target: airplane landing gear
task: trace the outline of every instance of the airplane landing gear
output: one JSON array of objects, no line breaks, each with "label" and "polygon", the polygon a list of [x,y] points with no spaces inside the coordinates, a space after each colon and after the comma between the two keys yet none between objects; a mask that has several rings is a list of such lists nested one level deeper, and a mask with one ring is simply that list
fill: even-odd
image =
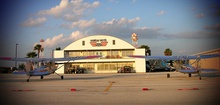
[{"label": "airplane landing gear", "polygon": [[41,74],[41,79],[43,79],[44,78]]},{"label": "airplane landing gear", "polygon": [[62,80],[64,78],[63,75],[59,75],[58,73],[54,72],[56,74],[61,77]]},{"label": "airplane landing gear", "polygon": [[167,77],[168,78],[170,78],[170,74],[168,72]]},{"label": "airplane landing gear", "polygon": [[189,77],[191,77],[191,73],[189,73]]},{"label": "airplane landing gear", "polygon": [[26,81],[29,82],[31,75],[30,75]]}]

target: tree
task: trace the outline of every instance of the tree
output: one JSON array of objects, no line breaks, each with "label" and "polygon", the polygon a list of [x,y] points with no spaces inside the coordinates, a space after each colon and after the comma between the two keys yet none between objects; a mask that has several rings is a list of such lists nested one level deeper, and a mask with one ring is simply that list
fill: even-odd
[{"label": "tree", "polygon": [[172,54],[172,50],[170,48],[166,48],[168,49],[165,49],[164,54],[166,56],[171,56]]},{"label": "tree", "polygon": [[23,64],[25,63],[19,64],[19,68],[18,66],[19,70],[24,70],[25,68],[25,64]]},{"label": "tree", "polygon": [[145,48],[146,50],[150,50],[150,47],[147,45],[142,45],[138,48]]},{"label": "tree", "polygon": [[146,52],[145,54],[147,55],[151,55],[151,51],[149,46],[147,45],[142,45],[138,48],[145,48]]},{"label": "tree", "polygon": [[37,55],[39,59],[39,55],[41,51],[42,53],[44,49],[43,50],[42,45],[38,44],[36,44],[34,48],[34,50],[37,50]]},{"label": "tree", "polygon": [[26,54],[27,58],[35,58],[37,56],[36,52],[32,51],[33,52],[29,52]]},{"label": "tree", "polygon": [[[166,56],[171,56],[172,54],[172,50],[170,48],[166,48],[168,49],[165,49],[164,54]],[[168,61],[170,62],[170,66],[173,66],[173,61],[172,60]]]}]

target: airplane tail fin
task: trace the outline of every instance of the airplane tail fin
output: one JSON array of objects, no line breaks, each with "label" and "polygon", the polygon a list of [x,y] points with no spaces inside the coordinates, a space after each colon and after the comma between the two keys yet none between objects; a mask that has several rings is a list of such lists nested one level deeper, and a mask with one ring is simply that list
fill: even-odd
[{"label": "airplane tail fin", "polygon": [[54,73],[57,69],[58,67],[59,66],[54,63],[56,62],[52,62],[51,67],[51,71],[52,69]]},{"label": "airplane tail fin", "polygon": [[26,64],[25,68],[26,68],[25,72],[26,70],[26,75],[30,76],[30,72],[34,69],[34,66],[32,62],[31,61],[27,61]]},{"label": "airplane tail fin", "polygon": [[49,66],[49,72],[52,73],[54,73],[57,69],[58,67],[59,66],[54,63],[56,62],[50,62],[48,63],[47,64],[48,68]]}]

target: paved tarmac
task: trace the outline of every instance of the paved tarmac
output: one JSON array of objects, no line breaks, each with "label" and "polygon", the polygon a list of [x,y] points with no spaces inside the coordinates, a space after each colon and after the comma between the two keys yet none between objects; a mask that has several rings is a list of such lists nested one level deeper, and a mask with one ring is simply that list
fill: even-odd
[{"label": "paved tarmac", "polygon": [[26,82],[27,76],[23,75],[0,74],[0,83],[1,103],[8,105],[75,105],[139,105],[205,105],[219,105],[220,101],[220,96],[219,92],[220,86],[220,74],[204,74],[201,81],[197,75],[192,75],[192,78],[187,75],[176,72],[169,72],[171,75],[170,79],[166,77],[167,72],[154,72],[152,73],[135,73],[113,74],[64,74],[64,80],[61,80],[58,76],[54,74],[47,76],[46,75],[42,81],[39,77],[31,77],[30,82]]}]

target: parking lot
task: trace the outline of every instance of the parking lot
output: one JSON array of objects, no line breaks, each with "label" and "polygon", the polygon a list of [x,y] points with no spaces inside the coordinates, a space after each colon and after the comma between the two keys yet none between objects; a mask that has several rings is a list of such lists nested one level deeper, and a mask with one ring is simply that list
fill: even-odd
[{"label": "parking lot", "polygon": [[166,77],[167,72],[154,72],[152,73],[136,73],[94,74],[65,74],[63,81],[55,74],[47,76],[42,80],[38,77],[31,77],[30,82],[26,82],[27,76],[23,75],[0,74],[0,81],[1,85],[0,89],[1,95],[1,102],[7,104],[20,105],[26,104],[37,105],[41,104],[42,105],[46,104],[49,105],[74,105],[72,104],[81,105],[110,105],[115,104],[132,105],[136,104],[137,105],[180,105],[199,105],[214,104],[218,105],[220,102],[219,98],[220,80],[220,74],[203,74],[202,80],[199,80],[198,76],[194,75],[190,78],[186,75],[176,72],[169,72],[171,75],[170,79]]}]

